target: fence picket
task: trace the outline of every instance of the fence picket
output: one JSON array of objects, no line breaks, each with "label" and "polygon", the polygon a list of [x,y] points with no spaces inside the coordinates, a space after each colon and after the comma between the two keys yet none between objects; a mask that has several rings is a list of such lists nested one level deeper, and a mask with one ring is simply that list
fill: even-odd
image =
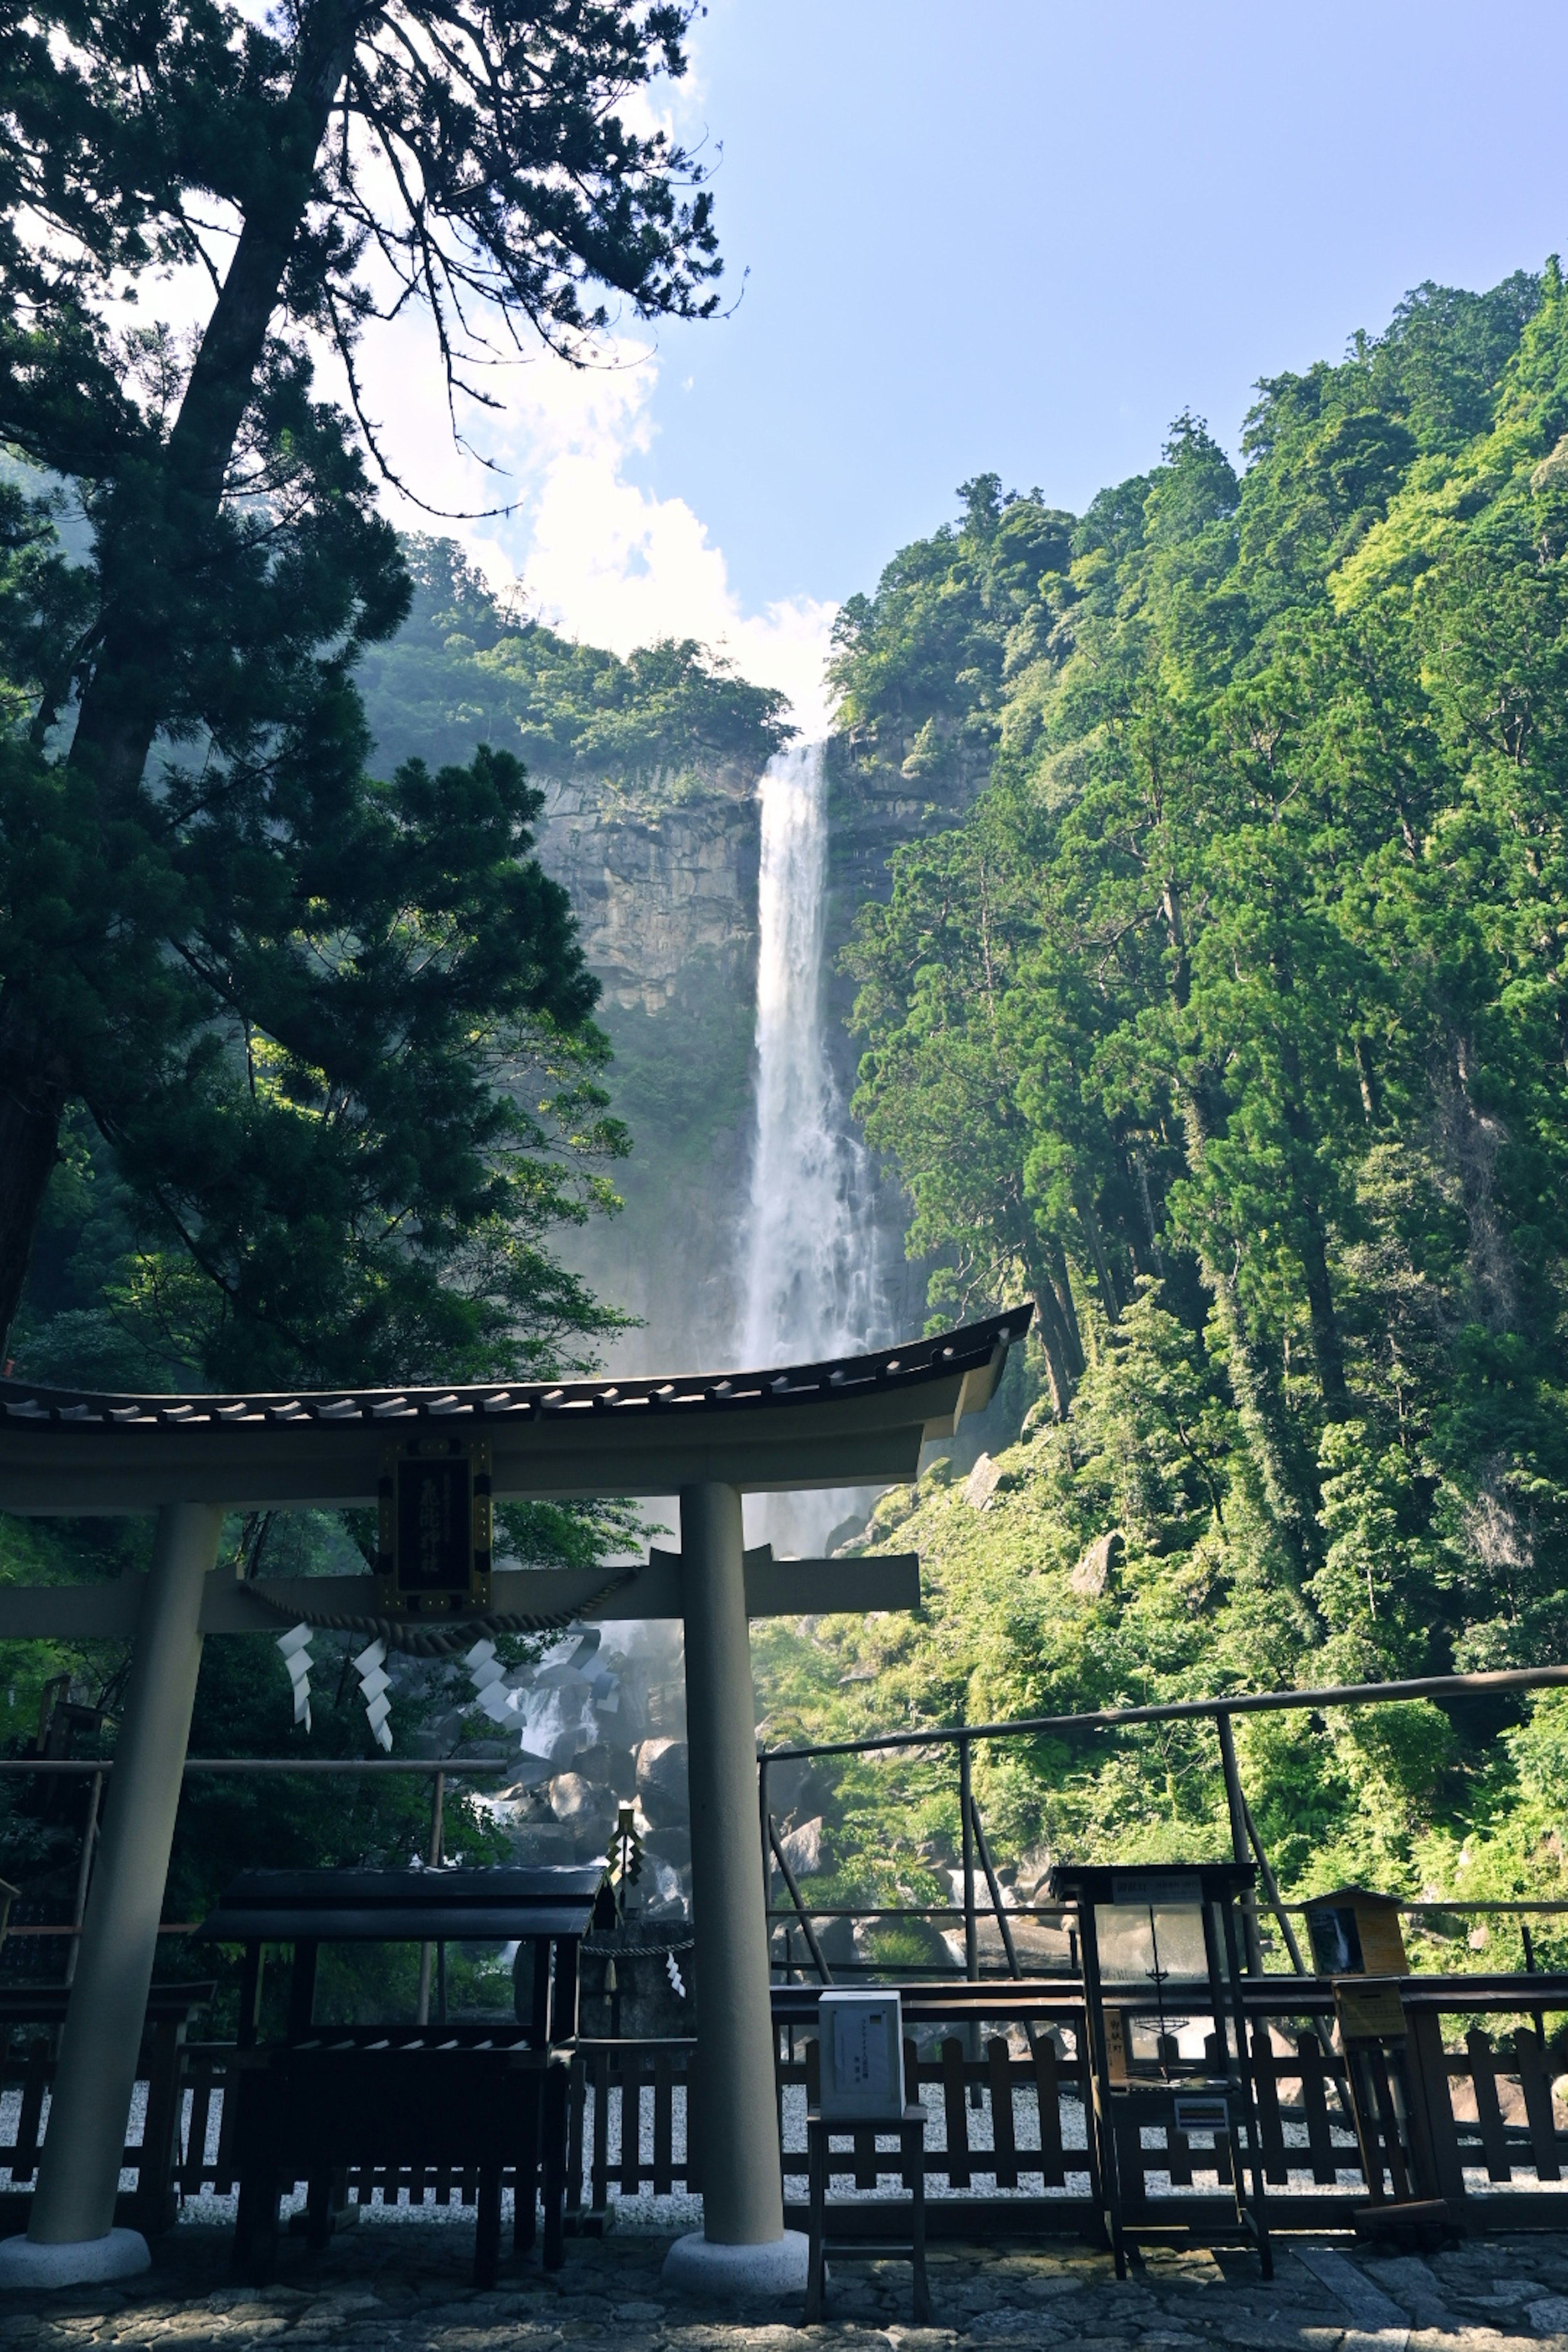
[{"label": "fence picket", "polygon": [[1327,2108],[1326,2085],[1329,2071],[1328,2061],[1315,2035],[1304,2032],[1297,2041],[1302,2103],[1314,2184],[1333,2186],[1337,2180],[1337,2164]]},{"label": "fence picket", "polygon": [[214,2179],[215,2195],[226,2196],[233,2192],[236,2183],[233,2158],[233,2148],[237,2110],[237,2068],[231,2057],[225,2061],[219,2090],[220,2105],[218,2144]]},{"label": "fence picket", "polygon": [[1268,2025],[1259,2021],[1252,2030],[1252,2053],[1255,2101],[1265,2182],[1274,2185],[1288,2185],[1289,2176],[1278,2086],[1278,2074]]},{"label": "fence picket", "polygon": [[1039,2125],[1040,2166],[1043,2188],[1066,2186],[1058,2051],[1048,2036],[1042,2034],[1037,2038],[1033,2053],[1033,2065]]},{"label": "fence picket", "polygon": [[571,2058],[568,2099],[568,2139],[565,2210],[574,2217],[580,2216],[583,2209],[583,2175],[586,2072],[583,2057],[579,2054]]},{"label": "fence picket", "polygon": [[199,2197],[205,2171],[205,2153],[213,2090],[214,2064],[210,2054],[202,2052],[187,2057],[187,2076],[192,2095],[184,2157],[178,2178],[183,2195]]},{"label": "fence picket", "polygon": [[963,2045],[960,2039],[949,2036],[940,2044],[946,2133],[946,2170],[952,2189],[971,2187],[970,2149],[966,2108]]},{"label": "fence picket", "polygon": [[1419,2142],[1421,2165],[1429,2176],[1428,2193],[1448,2200],[1463,2199],[1466,2190],[1449,2084],[1448,2058],[1443,2045],[1440,2018],[1429,2011],[1409,2011],[1406,2065],[1413,2108],[1412,2128]]},{"label": "fence picket", "polygon": [[[916,2042],[910,2037],[906,2037],[903,2042],[905,2098],[906,2106],[921,2105],[920,2091],[920,2074]],[[902,2175],[902,2187],[912,2194],[916,2187],[916,2166],[921,2168],[922,2185],[925,2162],[923,2148],[907,2154]]]},{"label": "fence picket", "polygon": [[16,2147],[11,2167],[13,2187],[31,2180],[36,2168],[44,2093],[52,2072],[51,2045],[47,2040],[39,2038],[29,2043],[24,2074]]},{"label": "fence picket", "polygon": [[1495,2063],[1489,2035],[1473,2027],[1466,2036],[1480,2138],[1489,2180],[1506,2182],[1511,2179],[1511,2169],[1497,2095]]},{"label": "fence picket", "polygon": [[1012,2083],[1012,2063],[1006,2040],[997,2038],[988,2041],[987,2051],[995,2187],[1012,2189],[1018,2185]]},{"label": "fence picket", "polygon": [[653,2103],[652,2186],[655,2195],[669,2195],[673,2186],[673,2066],[669,2052],[661,2050],[655,2053],[653,2062]]},{"label": "fence picket", "polygon": [[1513,2035],[1514,2053],[1525,2105],[1531,2151],[1539,2181],[1558,2181],[1562,2177],[1557,2152],[1551,2084],[1543,2061],[1540,2036],[1530,2027],[1519,2027]]},{"label": "fence picket", "polygon": [[642,2073],[639,2053],[631,2048],[624,2048],[621,2053],[620,2140],[620,2188],[623,2197],[635,2195],[640,2186],[641,2173],[640,2158]]},{"label": "fence picket", "polygon": [[609,2179],[608,2147],[608,2053],[600,2049],[592,2055],[595,2110],[592,2171],[591,2178],[591,2210],[596,2217],[607,2211]]},{"label": "fence picket", "polygon": [[702,2167],[701,2113],[697,2084],[700,2061],[697,2050],[693,2047],[688,2050],[686,2063],[686,2083],[687,2156],[685,2185],[689,2194],[700,2194],[702,2183]]}]

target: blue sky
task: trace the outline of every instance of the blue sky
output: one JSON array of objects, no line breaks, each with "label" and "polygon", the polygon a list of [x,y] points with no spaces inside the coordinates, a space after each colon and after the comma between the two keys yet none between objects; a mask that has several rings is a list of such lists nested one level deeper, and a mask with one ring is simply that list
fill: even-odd
[{"label": "blue sky", "polygon": [[[1354,328],[1380,329],[1403,292],[1426,278],[1479,288],[1568,244],[1568,180],[1560,121],[1568,72],[1568,11],[1527,1],[1426,5],[1058,5],[1056,0],[714,0],[693,31],[690,85],[662,99],[680,136],[707,142],[733,311],[717,322],[623,338],[619,369],[571,382],[549,362],[524,371],[489,445],[509,468],[516,515],[466,529],[490,572],[520,574],[536,605],[579,635],[623,646],[666,627],[722,642],[744,669],[781,678],[806,705],[834,605],[874,580],[892,550],[954,511],[954,485],[983,468],[1076,509],[1101,485],[1153,462],[1171,417],[1191,405],[1234,450],[1257,376],[1339,355]],[[388,380],[388,407],[431,452],[430,416],[402,366]],[[456,462],[430,460],[453,504],[480,485]]]}]

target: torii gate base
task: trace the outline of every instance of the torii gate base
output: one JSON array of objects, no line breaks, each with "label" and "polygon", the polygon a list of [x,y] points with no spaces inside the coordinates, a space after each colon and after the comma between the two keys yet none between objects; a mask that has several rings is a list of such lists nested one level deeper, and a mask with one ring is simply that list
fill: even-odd
[{"label": "torii gate base", "polygon": [[[204,1632],[254,1631],[274,1622],[241,1587],[211,1580],[225,1509],[362,1507],[376,1499],[389,1442],[482,1436],[497,1498],[680,1494],[679,1601],[686,1635],[704,2231],[671,2250],[670,2282],[714,2294],[767,2294],[805,2287],[806,2240],[784,2231],[767,1932],[754,1809],[755,1738],[741,1493],[889,1483],[917,1476],[921,1446],[987,1404],[1030,1313],[838,1362],[713,1379],[249,1399],[105,1397],[0,1384],[0,1509],[47,1516],[158,1511],[153,1564],[136,1606],[135,1643],[99,1864],[92,1879],[26,2238],[0,2241],[0,2286],[29,2290],[102,2281],[148,2268],[145,2242],[111,2225],[194,1703]],[[0,1591],[0,1638],[129,1630],[119,1619],[134,1594],[51,1587]],[[833,1606],[918,1606],[914,1560],[778,1564],[762,1609],[789,1611],[789,1573],[833,1569]],[[577,1571],[501,1572],[494,1582],[530,1590],[497,1606],[532,1610],[543,1579],[572,1584]],[[659,1559],[660,1606],[645,1591],[645,1614],[671,1608],[674,1561]]]}]

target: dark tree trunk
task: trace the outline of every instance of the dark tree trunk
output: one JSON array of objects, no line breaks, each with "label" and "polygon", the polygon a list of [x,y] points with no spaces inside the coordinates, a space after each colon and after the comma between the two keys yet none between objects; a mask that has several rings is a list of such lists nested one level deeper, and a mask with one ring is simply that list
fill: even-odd
[{"label": "dark tree trunk", "polygon": [[60,1120],[68,1094],[68,1073],[15,998],[0,999],[0,1334],[9,1335],[25,1287],[38,1214],[58,1155]]},{"label": "dark tree trunk", "polygon": [[[1248,1329],[1233,1268],[1223,1264],[1205,1235],[1198,1253],[1200,1276],[1210,1297],[1226,1342],[1229,1381],[1239,1423],[1267,1508],[1299,1576],[1315,1564],[1315,1525],[1311,1505],[1293,1473],[1290,1444],[1280,1424],[1279,1401],[1260,1349]],[[1163,904],[1174,955],[1171,981],[1172,996],[1178,1011],[1186,1009],[1190,985],[1190,969],[1180,887],[1173,881],[1166,885]],[[1182,1091],[1180,1105],[1188,1167],[1194,1178],[1200,1171],[1213,1126],[1210,1108],[1195,1087]]]},{"label": "dark tree trunk", "polygon": [[248,213],[200,346],[164,455],[158,512],[137,519],[134,595],[119,595],[112,572],[116,517],[111,509],[105,535],[105,627],[91,676],[84,686],[69,761],[94,779],[104,807],[121,804],[139,784],[154,739],[167,714],[169,632],[180,574],[197,562],[219,508],[237,439],[251,400],[289,263],[309,204],[316,156],[328,126],[332,102],[353,56],[357,19],[336,0],[313,9],[305,21],[299,64],[264,202]]},{"label": "dark tree trunk", "polygon": [[1046,1255],[1047,1271],[1061,1331],[1066,1362],[1071,1382],[1075,1387],[1087,1367],[1065,1254],[1059,1240],[1053,1237],[1047,1244]]},{"label": "dark tree trunk", "polygon": [[1076,1383],[1069,1361],[1069,1351],[1058,1307],[1049,1285],[1042,1280],[1035,1285],[1037,1326],[1046,1360],[1055,1419],[1065,1420],[1070,1409]]},{"label": "dark tree trunk", "polygon": [[1310,1174],[1312,1165],[1312,1139],[1301,1104],[1299,1058],[1292,1041],[1287,1041],[1283,1062],[1289,1088],[1284,1120],[1298,1154],[1300,1172],[1298,1182],[1303,1272],[1314,1353],[1324,1410],[1330,1420],[1344,1419],[1349,1408],[1342,1341],[1333,1301],[1321,1209]]},{"label": "dark tree trunk", "polygon": [[1094,1202],[1087,1184],[1078,1180],[1074,1185],[1075,1204],[1100,1287],[1101,1301],[1109,1319],[1113,1325],[1119,1322],[1121,1307],[1104,1243],[1103,1233]]}]

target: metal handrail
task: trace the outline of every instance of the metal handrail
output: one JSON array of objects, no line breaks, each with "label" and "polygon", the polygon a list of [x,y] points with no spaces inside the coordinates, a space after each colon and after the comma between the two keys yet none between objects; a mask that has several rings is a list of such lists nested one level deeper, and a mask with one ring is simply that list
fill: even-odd
[{"label": "metal handrail", "polygon": [[1046,1716],[981,1725],[943,1726],[819,1744],[763,1748],[758,1760],[769,1763],[975,1740],[1038,1736],[1042,1733],[1124,1727],[1146,1723],[1205,1718],[1232,1714],[1394,1703],[1425,1697],[1479,1696],[1568,1685],[1568,1664],[1542,1667],[1419,1677],[1402,1681],[1261,1692],[1243,1692],[1201,1699]]}]

